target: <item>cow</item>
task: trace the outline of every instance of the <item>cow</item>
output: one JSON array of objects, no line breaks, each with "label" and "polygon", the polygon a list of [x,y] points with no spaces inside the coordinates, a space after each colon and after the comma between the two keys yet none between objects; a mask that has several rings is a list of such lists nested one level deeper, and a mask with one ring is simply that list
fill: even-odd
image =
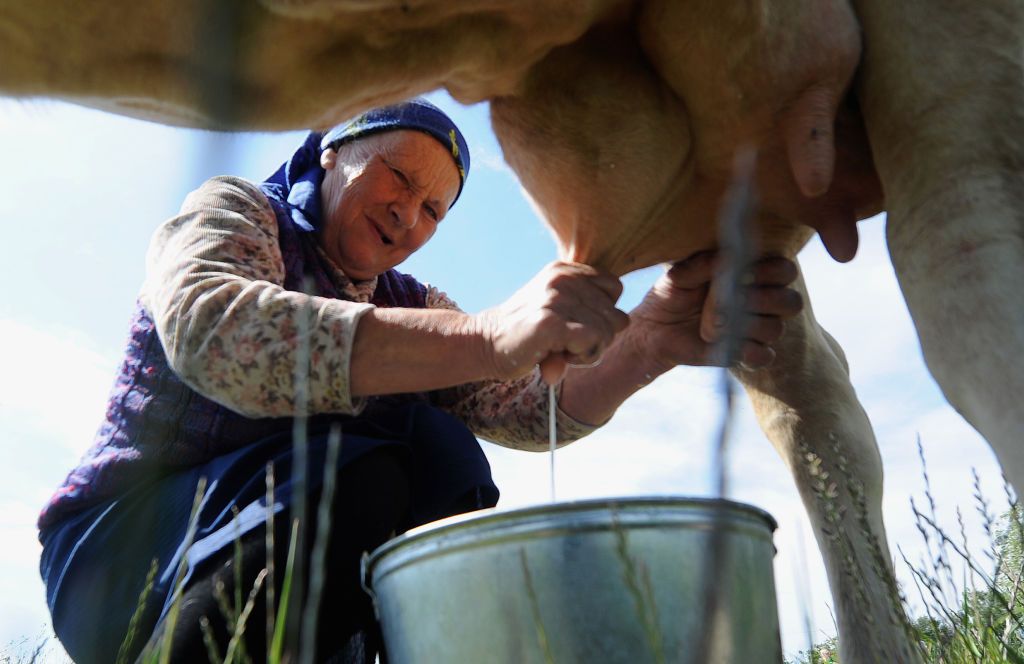
[{"label": "cow", "polygon": [[[1020,359],[1024,354],[1024,294],[1015,288],[1024,272],[1020,141],[1024,2],[943,0],[751,0],[741,3],[681,0],[272,0],[99,2],[0,0],[0,41],[5,44],[0,89],[6,95],[52,97],[169,124],[226,129],[285,129],[327,126],[373,106],[444,88],[461,103],[491,102],[493,127],[508,160],[568,257],[620,274],[718,246],[715,222],[739,152],[757,151],[752,180],[760,196],[749,235],[755,251],[794,257],[816,230],[835,259],[848,260],[856,250],[856,221],[885,207],[891,256],[930,368],[949,401],[990,442],[1011,484],[1024,487]],[[774,365],[759,371],[736,368],[764,431],[791,470],[812,521],[835,599],[843,662],[918,661],[897,596],[881,513],[882,465],[870,423],[853,392],[843,351],[807,308],[787,327]]]}]

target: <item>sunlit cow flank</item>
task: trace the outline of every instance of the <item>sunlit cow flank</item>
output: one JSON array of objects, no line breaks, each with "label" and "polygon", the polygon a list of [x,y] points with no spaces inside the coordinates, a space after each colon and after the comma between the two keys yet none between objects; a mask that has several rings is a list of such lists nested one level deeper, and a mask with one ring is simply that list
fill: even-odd
[{"label": "sunlit cow flank", "polygon": [[[0,87],[9,95],[54,97],[171,124],[256,129],[324,127],[369,107],[443,87],[463,103],[491,100],[493,124],[507,158],[558,237],[567,256],[622,273],[716,246],[715,222],[738,149],[757,148],[755,181],[761,198],[751,239],[758,250],[795,255],[815,228],[834,257],[847,260],[857,248],[854,221],[882,207],[876,167],[885,193],[890,251],[932,371],[953,405],[989,440],[1013,485],[1024,488],[1024,374],[1020,367],[1024,351],[1024,150],[1023,1],[1010,0],[750,0],[741,3],[716,0],[280,0],[97,2],[0,0]],[[853,391],[842,351],[807,311],[788,327],[779,360],[770,370],[737,373],[753,400],[761,425],[792,470],[815,527],[835,599],[845,662],[914,661],[891,585],[891,567],[881,517],[882,466],[871,427]],[[856,90],[871,146],[869,151],[858,114],[841,103],[860,63]]]}]

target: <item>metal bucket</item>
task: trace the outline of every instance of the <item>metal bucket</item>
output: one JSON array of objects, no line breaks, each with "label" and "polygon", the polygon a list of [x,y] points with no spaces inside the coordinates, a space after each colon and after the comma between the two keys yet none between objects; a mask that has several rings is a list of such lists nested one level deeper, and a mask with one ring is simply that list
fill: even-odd
[{"label": "metal bucket", "polygon": [[[385,543],[364,560],[363,575],[381,623],[391,664],[422,663],[622,663],[657,662],[777,664],[782,660],[772,563],[774,519],[759,508],[728,501],[655,497],[561,503],[509,511],[486,510],[429,524]],[[714,602],[706,603],[705,582],[712,564],[718,565]],[[717,550],[712,544],[712,526],[720,528]],[[702,634],[709,649],[700,655]]]}]

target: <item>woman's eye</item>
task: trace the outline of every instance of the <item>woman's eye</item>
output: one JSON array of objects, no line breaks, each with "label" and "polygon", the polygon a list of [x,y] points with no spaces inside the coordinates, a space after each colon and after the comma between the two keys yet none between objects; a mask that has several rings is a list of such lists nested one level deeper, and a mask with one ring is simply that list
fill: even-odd
[{"label": "woman's eye", "polygon": [[400,182],[404,185],[408,185],[409,182],[408,179],[404,173],[398,169],[393,167],[389,167],[391,171]]}]

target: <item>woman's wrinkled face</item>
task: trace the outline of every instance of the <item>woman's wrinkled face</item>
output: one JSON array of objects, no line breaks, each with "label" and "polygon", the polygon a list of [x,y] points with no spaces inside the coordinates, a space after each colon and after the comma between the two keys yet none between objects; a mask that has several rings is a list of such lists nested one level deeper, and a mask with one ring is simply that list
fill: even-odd
[{"label": "woman's wrinkled face", "polygon": [[398,265],[430,239],[458,193],[460,178],[453,158],[437,140],[419,131],[397,130],[364,138],[339,147],[338,153],[328,149],[321,155],[321,163],[326,170],[321,192],[324,221],[320,237],[324,252],[352,279],[358,281],[370,279]]}]

